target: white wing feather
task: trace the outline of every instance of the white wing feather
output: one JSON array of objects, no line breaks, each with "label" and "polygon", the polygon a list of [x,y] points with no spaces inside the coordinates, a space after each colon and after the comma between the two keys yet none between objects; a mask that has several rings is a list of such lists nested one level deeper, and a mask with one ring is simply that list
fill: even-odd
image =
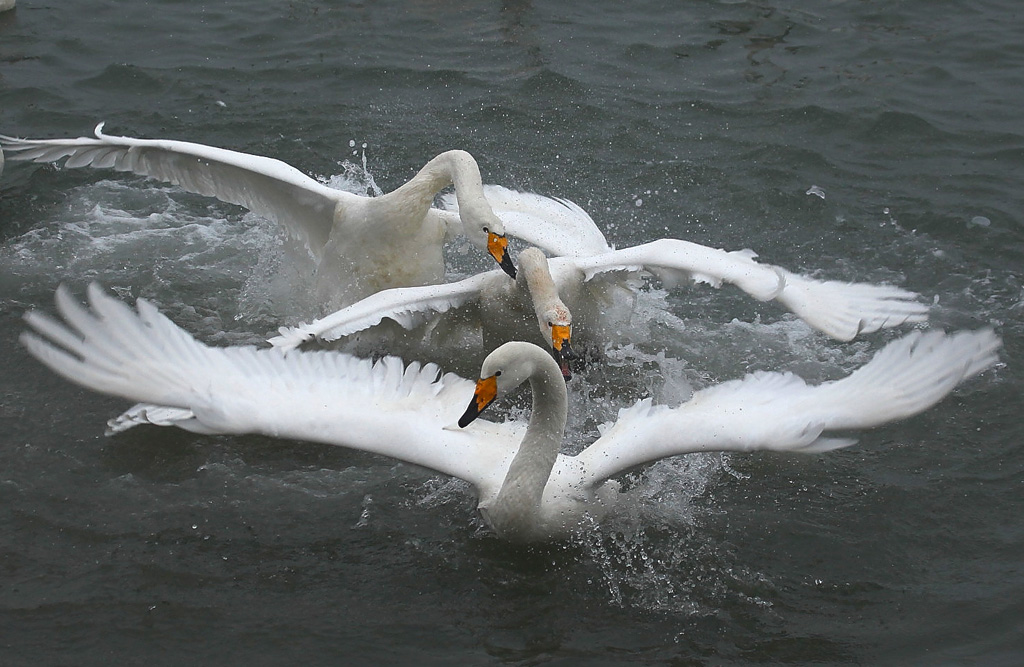
[{"label": "white wing feather", "polygon": [[[90,310],[77,303],[63,287],[57,290],[57,306],[67,326],[37,311],[26,314],[26,321],[35,332],[24,332],[20,339],[32,355],[63,377],[94,390],[149,404],[138,410],[160,409],[153,417],[202,433],[252,433],[338,445],[386,455],[470,481],[479,488],[488,489],[501,482],[491,478],[519,441],[509,435],[514,427],[488,423],[458,431],[444,428],[453,424],[473,396],[473,383],[451,374],[441,376],[435,364],[404,363],[393,356],[373,362],[334,352],[297,352],[286,356],[278,350],[247,347],[211,348],[195,340],[141,298],[138,302],[138,313],[92,284],[88,291]],[[128,420],[145,416],[137,411]]]},{"label": "white wing feather", "polygon": [[407,288],[393,288],[378,292],[358,302],[308,324],[304,323],[294,327],[283,327],[279,329],[280,335],[268,340],[273,346],[284,351],[295,349],[303,343],[318,338],[325,341],[331,341],[377,325],[385,318],[392,319],[408,330],[415,327],[427,318],[462,306],[477,299],[483,286],[489,281],[506,275],[500,270],[493,270],[453,283]]},{"label": "white wing feather", "polygon": [[190,192],[213,197],[245,207],[280,224],[293,236],[304,243],[317,258],[330,236],[337,202],[345,198],[360,199],[357,195],[331,189],[280,160],[182,141],[150,140],[102,134],[102,122],[95,130],[96,138],[29,140],[0,136],[0,146],[12,159],[51,163],[66,157],[65,166],[71,168],[88,166],[126,171],[175,184]]},{"label": "white wing feather", "polygon": [[948,395],[959,382],[995,364],[1001,341],[990,329],[946,335],[941,332],[914,332],[888,345],[876,354],[872,361],[842,380],[811,387],[796,375],[760,372],[700,391],[678,409],[652,405],[648,399],[620,412],[618,421],[604,432],[601,438],[577,456],[583,470],[583,486],[594,486],[617,473],[666,457],[700,451],[738,451],[769,450],[814,453],[851,445],[856,440],[823,438],[824,431],[867,428],[920,413]]},{"label": "white wing feather", "polygon": [[928,306],[917,300],[921,297],[916,293],[893,286],[833,281],[820,281],[779,269],[783,275],[785,286],[775,299],[811,326],[840,341],[850,341],[859,335],[907,323],[918,323],[928,321]]},{"label": "white wing feather", "polygon": [[[611,248],[603,234],[586,211],[567,199],[551,198],[532,193],[517,192],[499,185],[484,185],[484,195],[494,212],[502,221],[508,234],[540,248],[552,256],[582,257],[609,252]],[[440,198],[441,207],[450,211],[459,211],[454,194],[448,193]]]},{"label": "white wing feather", "polygon": [[723,283],[733,284],[760,301],[776,300],[813,327],[839,340],[848,341],[860,334],[909,322],[927,321],[928,307],[918,301],[919,294],[891,286],[816,280],[798,275],[772,265],[761,264],[752,259],[757,256],[750,250],[729,252],[675,239],[662,239],[653,242],[576,260],[588,280],[599,273],[619,271],[651,271],[663,279],[681,276],[718,287]]}]

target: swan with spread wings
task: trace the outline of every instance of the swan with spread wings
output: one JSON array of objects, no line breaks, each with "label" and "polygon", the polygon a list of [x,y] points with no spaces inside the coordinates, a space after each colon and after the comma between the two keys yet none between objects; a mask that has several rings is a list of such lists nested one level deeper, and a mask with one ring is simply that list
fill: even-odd
[{"label": "swan with spread wings", "polygon": [[752,251],[728,252],[677,239],[663,239],[646,244],[584,256],[547,258],[538,248],[526,248],[518,257],[520,272],[516,281],[508,281],[496,270],[446,284],[385,290],[310,323],[283,328],[269,341],[286,352],[312,340],[333,341],[374,327],[389,319],[408,330],[429,321],[461,316],[460,309],[477,308],[476,322],[483,331],[483,342],[488,349],[511,340],[528,340],[549,346],[567,375],[566,354],[573,333],[582,331],[587,347],[603,348],[604,331],[628,315],[633,303],[632,278],[650,272],[671,283],[687,280],[718,286],[731,283],[760,301],[777,301],[814,328],[842,342],[883,328],[926,321],[929,309],[915,293],[893,286],[818,280],[755,261]]},{"label": "swan with spread wings", "polygon": [[[0,135],[0,147],[11,159],[41,162],[63,162],[66,167],[112,168],[175,184],[187,191],[239,205],[278,223],[292,237],[303,244],[316,265],[315,289],[318,302],[329,308],[340,308],[382,289],[440,283],[445,279],[444,243],[463,233],[473,245],[489,253],[505,273],[514,278],[517,272],[509,254],[506,232],[556,254],[594,253],[608,248],[601,232],[569,202],[482,184],[479,167],[471,154],[461,150],[446,151],[431,159],[413,178],[395,190],[373,198],[331,188],[279,160],[190,142],[142,139],[104,134],[102,122],[95,130],[95,137],[33,140]],[[454,185],[454,195],[446,200],[446,208],[433,207],[435,196],[449,185]]]},{"label": "swan with spread wings", "polygon": [[[387,358],[374,362],[331,351],[294,352],[248,347],[213,348],[200,343],[140,298],[136,310],[105,294],[96,284],[89,287],[87,308],[60,287],[55,298],[63,323],[36,310],[25,315],[31,330],[20,338],[30,353],[61,376],[93,390],[142,402],[113,424],[115,431],[141,422],[179,426],[199,433],[258,434],[348,447],[391,457],[468,481],[477,493],[480,515],[501,538],[522,541],[557,539],[592,524],[613,510],[620,495],[616,475],[663,458],[704,451],[787,451],[813,453],[849,446],[854,439],[833,437],[830,432],[869,428],[914,415],[936,404],[964,380],[996,364],[1000,339],[990,330],[950,334],[916,331],[887,345],[866,365],[841,380],[810,386],[794,374],[761,372],[701,390],[679,407],[653,405],[647,399],[621,411],[616,422],[605,426],[600,437],[575,457],[560,453],[567,420],[567,389],[557,364],[546,351],[530,343],[510,342],[487,355],[476,383],[440,371],[435,365]],[[530,384],[534,405],[528,422],[490,422],[477,418],[494,401],[524,383]]]}]

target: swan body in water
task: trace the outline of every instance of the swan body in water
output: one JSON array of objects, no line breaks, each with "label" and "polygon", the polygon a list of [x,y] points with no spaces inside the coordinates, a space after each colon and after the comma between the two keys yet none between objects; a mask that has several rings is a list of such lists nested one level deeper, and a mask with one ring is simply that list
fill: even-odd
[{"label": "swan body in water", "polygon": [[[602,341],[615,318],[624,318],[616,293],[633,277],[645,272],[654,273],[670,284],[686,279],[718,286],[729,282],[760,301],[776,300],[814,328],[842,342],[883,328],[926,321],[929,307],[918,301],[918,294],[892,286],[817,280],[754,261],[752,251],[728,252],[677,239],[663,239],[646,244],[587,256],[546,258],[538,248],[528,248],[519,254],[520,275],[514,283],[495,270],[452,283],[385,290],[313,322],[279,329],[281,334],[269,340],[275,346],[289,351],[312,339],[331,341],[370,328],[389,318],[408,330],[441,313],[454,313],[463,306],[477,305],[485,344],[490,349],[508,340],[532,340],[551,346],[560,362],[561,341],[569,341],[574,321],[591,343]],[[534,315],[542,337],[537,338],[532,322]]]},{"label": "swan body in water", "polygon": [[[35,310],[25,316],[30,328],[20,339],[32,355],[65,378],[97,391],[143,402],[112,423],[114,430],[145,422],[179,426],[199,433],[260,434],[348,447],[392,457],[468,481],[476,489],[481,516],[501,538],[523,541],[556,539],[589,526],[612,510],[620,494],[615,475],[662,458],[695,452],[772,450],[815,453],[852,445],[854,439],[829,437],[831,431],[869,428],[922,412],[947,396],[959,382],[996,364],[1000,339],[990,330],[950,334],[916,331],[885,346],[868,364],[841,380],[810,386],[794,374],[760,372],[699,391],[679,407],[655,406],[647,399],[619,412],[618,421],[603,428],[599,438],[575,457],[560,453],[567,417],[567,389],[557,364],[545,350],[525,342],[506,343],[485,358],[477,383],[440,372],[434,364],[405,363],[394,357],[373,362],[332,351],[294,352],[248,347],[211,348],[195,340],[141,298],[135,311],[93,285],[88,289],[89,307],[83,307],[62,286],[55,297],[63,323]],[[527,382],[534,394],[529,424],[476,419],[491,402]]]},{"label": "swan body in water", "polygon": [[[280,335],[268,340],[276,347],[289,351],[314,338],[331,341],[374,327],[387,318],[410,330],[435,315],[474,303],[478,308],[477,324],[481,324],[484,348],[492,349],[501,343],[513,340],[534,340],[548,347],[568,380],[571,376],[567,361],[575,357],[571,347],[573,313],[561,298],[558,287],[549,270],[548,258],[538,249],[530,246],[518,255],[519,270],[515,281],[510,281],[499,271],[484,272],[454,283],[382,291],[310,324],[280,328]],[[430,347],[433,336],[425,336],[423,347]],[[430,350],[419,350],[429,356]]]},{"label": "swan body in water", "polygon": [[[31,140],[0,136],[0,147],[14,159],[51,162],[65,158],[66,167],[113,168],[176,184],[186,190],[236,204],[279,223],[292,237],[303,243],[317,265],[315,286],[317,302],[336,309],[385,288],[440,283],[444,278],[443,243],[458,234],[464,234],[474,246],[487,251],[513,279],[516,271],[508,253],[505,226],[486,200],[477,163],[469,153],[459,150],[445,151],[428,162],[413,178],[395,190],[378,197],[366,197],[328,187],[279,160],[194,143],[104,135],[102,122],[95,130],[95,138]],[[434,197],[448,185],[454,185],[459,213],[433,208]],[[542,232],[567,245],[557,230]]]}]

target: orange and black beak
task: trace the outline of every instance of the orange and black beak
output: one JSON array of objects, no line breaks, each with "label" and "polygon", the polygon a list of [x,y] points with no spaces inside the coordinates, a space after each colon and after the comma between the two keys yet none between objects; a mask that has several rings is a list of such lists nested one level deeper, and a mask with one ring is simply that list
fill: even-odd
[{"label": "orange and black beak", "polygon": [[497,261],[499,265],[512,279],[516,278],[517,272],[508,251],[508,239],[503,235],[499,235],[492,232],[488,231],[488,237],[487,248],[492,257]]},{"label": "orange and black beak", "polygon": [[551,330],[553,356],[558,364],[565,380],[568,381],[573,377],[568,362],[577,358],[570,345],[571,333],[571,325],[552,325]]},{"label": "orange and black beak", "polygon": [[476,383],[474,395],[469,404],[465,412],[459,420],[458,424],[462,429],[471,423],[495,400],[497,393],[497,374],[487,378],[479,379]]}]

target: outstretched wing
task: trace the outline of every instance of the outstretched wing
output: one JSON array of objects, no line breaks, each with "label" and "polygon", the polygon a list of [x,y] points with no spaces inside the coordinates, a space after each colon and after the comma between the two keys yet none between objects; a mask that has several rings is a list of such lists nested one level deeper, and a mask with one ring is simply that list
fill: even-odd
[{"label": "outstretched wing", "polygon": [[[584,257],[607,252],[611,250],[603,234],[586,211],[567,199],[551,198],[536,194],[520,192],[496,185],[483,185],[484,196],[497,216],[502,220],[507,235],[515,237],[540,248],[552,256]],[[458,205],[454,194],[448,193],[441,198],[441,206],[448,211],[458,211]]]},{"label": "outstretched wing", "polygon": [[283,327],[279,329],[280,335],[269,339],[273,346],[284,351],[295,349],[303,343],[315,339],[330,341],[373,327],[386,318],[394,320],[404,328],[411,329],[430,317],[464,305],[477,299],[483,286],[492,280],[503,279],[505,274],[500,270],[493,270],[457,282],[408,288],[394,288],[380,291],[358,302],[308,324],[304,323],[294,327]]},{"label": "outstretched wing", "polygon": [[147,420],[181,425],[197,432],[242,434],[251,433],[337,445],[386,455],[467,480],[479,486],[494,483],[489,477],[509,448],[481,445],[481,434],[499,431],[501,425],[485,423],[478,432],[449,430],[473,395],[474,384],[451,374],[441,376],[435,364],[408,364],[390,356],[374,363],[336,352],[297,352],[286,356],[278,350],[249,347],[211,348],[197,341],[140,298],[137,312],[92,285],[88,292],[90,309],[76,302],[62,286],[57,293],[57,307],[66,324],[35,311],[25,315],[32,332],[24,332],[20,339],[32,355],[63,377],[91,389],[152,405],[140,406],[148,412],[159,406],[167,410],[152,412]]},{"label": "outstretched wing", "polygon": [[918,301],[918,294],[891,286],[816,280],[795,274],[775,266],[758,263],[753,259],[756,255],[750,250],[729,252],[677,239],[663,239],[653,242],[576,260],[588,280],[599,273],[624,270],[649,271],[670,282],[684,278],[718,287],[725,283],[733,284],[760,301],[776,300],[813,327],[838,340],[848,341],[860,334],[909,322],[927,321],[928,307]]},{"label": "outstretched wing", "polygon": [[279,160],[187,142],[163,140],[150,140],[102,134],[102,122],[95,130],[96,138],[31,140],[0,136],[0,147],[13,159],[52,163],[66,157],[65,166],[70,168],[87,166],[125,171],[175,184],[190,192],[215,197],[223,201],[243,206],[282,225],[292,236],[304,243],[317,258],[331,231],[336,205],[341,200],[358,196],[329,188]]},{"label": "outstretched wing", "polygon": [[913,332],[881,349],[869,363],[842,380],[811,387],[796,375],[761,372],[700,391],[678,409],[652,405],[648,399],[622,411],[617,422],[603,433],[602,437],[578,456],[585,485],[593,486],[624,470],[670,456],[701,451],[742,451],[765,450],[816,453],[854,444],[855,440],[823,437],[825,431],[868,428],[911,416],[932,406],[948,395],[959,382],[995,365],[1001,341],[990,329],[949,335],[939,332]]}]

